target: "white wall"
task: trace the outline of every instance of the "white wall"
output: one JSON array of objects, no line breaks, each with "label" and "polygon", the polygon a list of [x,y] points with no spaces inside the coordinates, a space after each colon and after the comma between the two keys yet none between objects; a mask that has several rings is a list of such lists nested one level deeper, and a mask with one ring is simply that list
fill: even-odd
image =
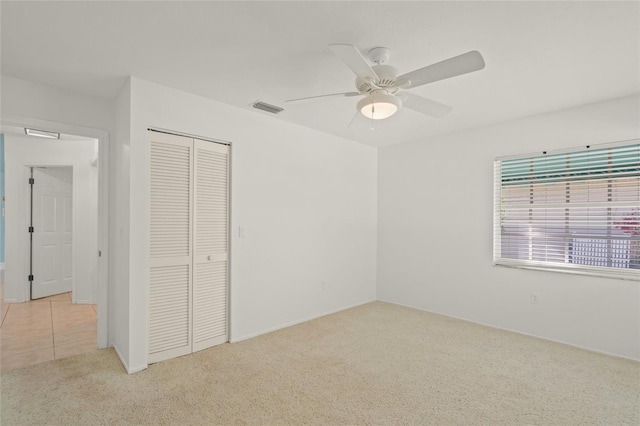
[{"label": "white wall", "polygon": [[[231,193],[232,202],[231,295],[230,337],[235,341],[375,299],[376,261],[376,181],[377,153],[374,148],[276,120],[269,116],[241,109],[132,77],[131,84],[131,134],[130,141],[131,181],[130,206],[129,349],[127,363],[130,372],[146,367],[147,348],[148,227],[149,207],[149,155],[147,128],[151,127],[232,142]],[[246,239],[236,238],[238,226],[246,227],[248,234]],[[321,289],[320,280],[326,281],[326,289]]]},{"label": "white wall", "polygon": [[59,123],[71,124],[86,127],[111,131],[114,127],[113,107],[111,102],[74,93],[42,84],[1,75],[0,80],[1,95],[0,99],[2,116],[27,117]]},{"label": "white wall", "polygon": [[130,253],[130,205],[129,201],[130,191],[130,131],[131,95],[129,81],[116,99],[114,107],[114,114],[116,122],[116,131],[111,144],[110,158],[111,170],[109,203],[110,227],[110,248],[111,252],[109,270],[110,285],[109,290],[109,341],[118,353],[126,368],[129,372],[130,324],[129,303],[130,269],[129,257]]},{"label": "white wall", "polygon": [[6,264],[5,300],[12,302],[25,302],[29,297],[27,276],[28,268],[28,211],[29,191],[26,179],[27,166],[50,165],[73,166],[73,251],[74,255],[73,268],[73,302],[78,303],[95,303],[97,294],[97,245],[98,169],[91,164],[95,156],[97,140],[64,140],[54,141],[8,132],[5,136],[6,181],[6,245],[7,249]]},{"label": "white wall", "polygon": [[[637,282],[492,266],[493,161],[496,157],[638,138],[640,134],[640,104],[638,95],[537,116],[415,143],[384,148],[379,151],[378,260],[378,298],[431,311],[633,359],[640,359],[640,286]],[[539,304],[530,304],[530,292],[539,292]]]}]

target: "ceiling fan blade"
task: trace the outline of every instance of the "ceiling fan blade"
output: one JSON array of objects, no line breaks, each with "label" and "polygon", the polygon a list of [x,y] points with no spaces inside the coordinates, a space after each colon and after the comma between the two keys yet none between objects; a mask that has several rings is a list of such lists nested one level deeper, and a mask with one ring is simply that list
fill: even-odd
[{"label": "ceiling fan blade", "polygon": [[315,99],[320,98],[339,96],[349,97],[361,95],[360,94],[359,92],[343,92],[339,93],[329,94],[307,97],[287,100],[284,102],[289,103],[298,102]]},{"label": "ceiling fan blade", "polygon": [[471,51],[451,58],[413,71],[400,76],[396,79],[402,82],[409,81],[408,87],[405,83],[405,88],[414,87],[464,74],[483,69],[486,65],[482,56],[478,51]]},{"label": "ceiling fan blade", "polygon": [[333,44],[328,46],[357,76],[364,79],[367,78],[378,80],[379,78],[363,56],[355,46],[348,44]]},{"label": "ceiling fan blade", "polygon": [[404,92],[398,96],[403,100],[403,106],[424,114],[437,118],[442,118],[452,111],[452,107],[408,92]]}]

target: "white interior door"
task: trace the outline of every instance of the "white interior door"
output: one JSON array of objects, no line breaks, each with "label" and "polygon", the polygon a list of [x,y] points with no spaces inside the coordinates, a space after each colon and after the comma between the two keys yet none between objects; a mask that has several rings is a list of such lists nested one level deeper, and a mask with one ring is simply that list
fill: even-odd
[{"label": "white interior door", "polygon": [[35,299],[72,291],[73,280],[72,213],[72,180],[73,172],[71,167],[58,167],[40,168],[34,167],[33,172],[33,195],[32,212],[33,216],[32,265],[33,280],[32,285],[32,299]]},{"label": "white interior door", "polygon": [[227,305],[228,233],[228,146],[195,139],[194,144],[194,191],[194,229],[193,298],[193,352],[201,350],[227,341]]},{"label": "white interior door", "polygon": [[193,190],[193,140],[188,138],[150,131],[150,165],[151,169],[150,184],[150,267],[149,290],[149,362],[151,363],[191,353],[192,349],[192,238],[193,227],[192,216]]},{"label": "white interior door", "polygon": [[149,318],[149,362],[151,363],[197,351],[228,341],[227,323],[228,265],[228,225],[229,191],[228,166],[229,148],[225,145],[179,136],[149,131],[151,168]]}]

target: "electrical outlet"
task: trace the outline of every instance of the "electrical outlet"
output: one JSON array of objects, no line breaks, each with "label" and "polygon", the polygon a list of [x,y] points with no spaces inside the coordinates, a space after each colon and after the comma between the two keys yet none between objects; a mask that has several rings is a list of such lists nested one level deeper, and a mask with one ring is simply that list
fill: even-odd
[{"label": "electrical outlet", "polygon": [[326,289],[326,283],[323,279],[322,281],[321,279],[320,284],[321,289]]},{"label": "electrical outlet", "polygon": [[530,295],[530,302],[533,304],[538,304],[539,300],[539,294],[536,292],[531,292]]}]

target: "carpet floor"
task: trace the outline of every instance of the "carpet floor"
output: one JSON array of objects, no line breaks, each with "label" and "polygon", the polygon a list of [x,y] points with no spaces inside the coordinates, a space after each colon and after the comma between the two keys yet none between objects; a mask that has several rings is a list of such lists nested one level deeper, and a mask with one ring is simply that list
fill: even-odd
[{"label": "carpet floor", "polygon": [[1,425],[54,424],[66,425],[187,424],[256,424],[265,425],[304,424],[341,425],[351,424],[480,425],[640,425],[640,363],[599,354],[573,347],[382,302],[374,302],[234,344],[225,344],[187,356],[158,363],[139,373],[127,376],[112,348],[6,372],[1,375]]}]

